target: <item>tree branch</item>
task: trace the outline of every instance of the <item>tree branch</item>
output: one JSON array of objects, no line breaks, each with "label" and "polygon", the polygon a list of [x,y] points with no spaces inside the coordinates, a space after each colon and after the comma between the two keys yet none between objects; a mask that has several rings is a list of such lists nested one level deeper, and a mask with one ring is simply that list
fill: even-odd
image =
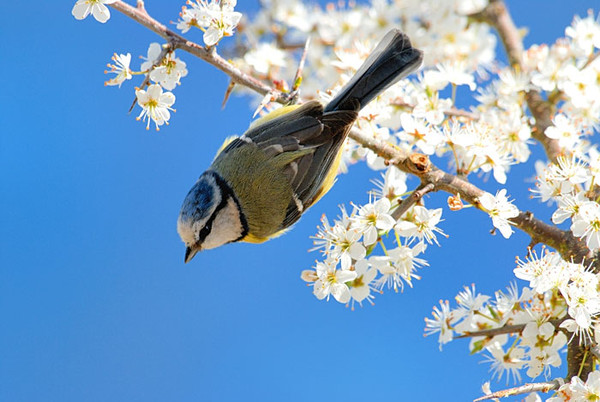
[{"label": "tree branch", "polygon": [[[468,331],[460,335],[453,338],[454,339],[458,339],[470,337],[492,337],[497,335],[522,332],[521,331],[525,328],[526,324],[518,324],[514,325],[505,325],[501,327],[496,328],[492,328],[478,331]],[[559,328],[560,324],[568,317],[562,318],[548,321],[556,328]]]},{"label": "tree branch", "polygon": [[207,48],[189,40],[170,30],[164,25],[150,16],[144,9],[134,7],[122,1],[117,1],[109,5],[157,34],[172,44],[173,49],[178,48],[183,50],[207,62],[228,75],[236,83],[242,85],[262,94],[272,93],[273,101],[284,103],[289,102],[289,95],[283,92],[274,90],[268,85],[253,77],[241,71],[219,55],[214,47]]},{"label": "tree branch", "polygon": [[[522,58],[524,50],[521,36],[505,4],[502,0],[491,0],[489,4],[480,12],[470,16],[479,21],[487,22],[496,29],[505,48],[510,63],[514,70],[519,71],[525,71],[525,67]],[[525,98],[532,115],[535,119],[535,129],[532,133],[533,137],[544,146],[547,157],[553,162],[556,162],[558,156],[562,154],[562,151],[557,140],[549,138],[545,135],[545,130],[552,125],[552,105],[543,99],[539,91],[531,90],[525,94]]]},{"label": "tree branch", "polygon": [[593,358],[589,354],[589,346],[577,336],[573,336],[573,337],[567,346],[567,374],[566,379],[569,379],[577,375],[581,380],[585,382],[589,374],[593,371],[595,366]]},{"label": "tree branch", "polygon": [[[445,172],[432,164],[427,156],[418,153],[408,154],[404,151],[388,143],[369,136],[354,128],[348,135],[354,140],[389,161],[401,170],[419,177],[424,184],[433,184],[435,192],[441,190],[453,194],[459,193],[462,199],[480,209],[479,198],[485,192],[468,181]],[[593,255],[582,240],[576,237],[569,231],[564,231],[552,225],[547,224],[533,216],[530,211],[520,212],[517,217],[511,219],[513,225],[531,236],[534,242],[545,244],[557,250],[565,260],[579,262],[591,259]]]},{"label": "tree branch", "polygon": [[[417,153],[409,154],[395,146],[367,135],[354,128],[349,135],[355,141],[389,161],[403,171],[420,178],[424,186],[433,185],[433,191],[445,191],[454,195],[458,193],[464,200],[479,208],[478,198],[485,192],[463,179],[440,170],[432,164],[427,156]],[[290,101],[290,95],[274,88],[244,73],[219,56],[214,47],[207,48],[186,39],[151,17],[143,8],[136,8],[122,1],[115,1],[111,6],[167,40],[173,47],[181,49],[207,62],[227,74],[233,82],[242,85],[263,95],[271,94],[273,101],[285,104]],[[535,242],[546,244],[556,249],[564,259],[580,262],[585,258],[591,258],[591,254],[583,242],[573,236],[571,232],[563,231],[534,218],[531,212],[522,212],[512,220],[516,227],[528,233]],[[492,0],[488,6],[480,13],[497,28],[506,45],[511,61],[521,66],[522,43],[515,26],[503,3],[497,0]],[[449,113],[459,116],[470,118],[476,117],[469,112],[452,109]],[[542,134],[546,127],[539,126],[542,119],[536,118],[536,126],[544,139],[552,142]],[[549,112],[544,115],[549,119]]]},{"label": "tree branch", "polygon": [[537,383],[529,383],[516,387],[504,390],[498,391],[482,397],[475,399],[474,402],[477,402],[496,398],[500,398],[523,394],[527,394],[535,392],[543,392],[545,393],[550,391],[559,389],[565,382],[561,379],[556,379],[549,382]]},{"label": "tree branch", "polygon": [[400,203],[398,207],[392,214],[392,218],[396,221],[401,218],[403,214],[407,211],[416,203],[426,194],[434,190],[434,186],[431,182],[427,184],[421,184],[413,191],[411,195],[406,198]]},{"label": "tree branch", "polygon": [[[480,18],[496,28],[504,46],[513,69],[522,71],[526,70],[522,58],[524,48],[521,37],[508,11],[506,6],[502,0],[491,0],[484,10],[475,17]],[[593,260],[596,272],[599,268],[599,259],[594,257],[593,253],[589,251],[582,241],[564,233],[561,235],[559,230],[543,223],[530,220],[534,216],[521,213],[515,222],[535,234],[541,232],[548,233],[547,244],[559,251],[564,260],[581,262],[585,259]],[[531,90],[525,94],[525,98],[532,115],[535,119],[535,129],[531,135],[544,146],[546,154],[551,161],[555,163],[562,152],[557,140],[548,138],[545,134],[545,130],[552,125],[553,104],[543,99],[539,91]],[[568,370],[567,379],[581,372],[581,377],[584,381],[593,368],[592,359],[584,359],[587,355],[585,346],[580,344],[578,339],[572,339],[568,346]],[[536,243],[538,239],[532,235],[532,241]],[[541,228],[540,224],[548,227]]]}]

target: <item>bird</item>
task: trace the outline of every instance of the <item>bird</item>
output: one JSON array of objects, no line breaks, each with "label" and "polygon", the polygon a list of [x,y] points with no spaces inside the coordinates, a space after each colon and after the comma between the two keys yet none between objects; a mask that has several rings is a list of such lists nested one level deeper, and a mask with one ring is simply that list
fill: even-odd
[{"label": "bird", "polygon": [[228,243],[239,242],[261,243],[284,233],[313,205],[330,190],[334,183],[346,138],[361,109],[389,87],[419,68],[423,59],[423,52],[412,47],[409,37],[398,29],[392,29],[386,34],[346,85],[326,105],[314,99],[299,105],[283,106],[254,121],[242,136],[227,138],[209,168],[201,175],[185,197],[177,222],[177,231],[186,248],[184,262],[188,263],[200,250],[212,249]]}]

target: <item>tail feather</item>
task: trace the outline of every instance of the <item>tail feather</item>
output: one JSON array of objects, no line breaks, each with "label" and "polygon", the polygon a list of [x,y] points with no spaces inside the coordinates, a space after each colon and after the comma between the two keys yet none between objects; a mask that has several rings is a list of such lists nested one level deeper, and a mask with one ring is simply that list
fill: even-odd
[{"label": "tail feather", "polygon": [[407,35],[397,29],[393,29],[385,36],[364,62],[353,77],[335,97],[326,105],[324,112],[339,110],[357,110],[357,101],[359,110],[366,106],[370,101],[391,86],[414,71],[421,65],[423,57],[422,51],[413,48]]}]

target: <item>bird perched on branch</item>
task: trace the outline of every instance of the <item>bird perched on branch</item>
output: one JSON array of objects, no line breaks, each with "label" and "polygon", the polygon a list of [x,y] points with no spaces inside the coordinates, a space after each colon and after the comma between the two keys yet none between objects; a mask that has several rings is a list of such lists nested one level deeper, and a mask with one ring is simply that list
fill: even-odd
[{"label": "bird perched on branch", "polygon": [[176,228],[186,246],[185,263],[189,262],[198,251],[217,247],[227,243],[240,241],[260,243],[281,234],[298,220],[303,213],[329,191],[334,182],[341,156],[344,142],[360,110],[386,89],[418,68],[422,61],[422,52],[412,47],[409,38],[398,29],[388,32],[351,79],[326,106],[314,100],[303,104],[282,107],[255,121],[243,135],[224,144],[211,165],[200,177],[184,199]]}]

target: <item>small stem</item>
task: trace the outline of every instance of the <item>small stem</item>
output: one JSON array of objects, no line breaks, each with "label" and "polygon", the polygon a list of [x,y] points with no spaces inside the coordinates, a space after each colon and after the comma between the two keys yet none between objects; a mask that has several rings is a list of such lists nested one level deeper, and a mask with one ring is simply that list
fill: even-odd
[{"label": "small stem", "polygon": [[549,382],[539,383],[529,383],[516,387],[504,390],[498,391],[482,397],[475,399],[474,402],[478,402],[487,400],[506,397],[523,394],[527,394],[537,392],[543,392],[545,393],[550,391],[559,389],[564,382],[562,379],[556,379]]},{"label": "small stem", "polygon": [[426,184],[422,184],[413,191],[412,194],[403,200],[398,207],[392,214],[392,218],[397,221],[401,218],[403,214],[407,211],[426,194],[434,190],[435,186],[431,183]]},{"label": "small stem", "polygon": [[383,241],[380,237],[378,241],[382,248],[385,255],[387,256],[388,254],[387,250]]},{"label": "small stem", "polygon": [[452,106],[454,107],[456,103],[456,98],[457,88],[456,84],[452,83],[452,97],[451,95],[452,102]]},{"label": "small stem", "polygon": [[476,159],[476,155],[475,157],[474,155],[469,165],[464,173],[468,175],[471,171],[474,163]]},{"label": "small stem", "polygon": [[462,172],[462,168],[459,165],[459,160],[455,149],[454,144],[449,144],[449,145],[451,149],[455,160],[456,166],[456,173],[459,174]]},{"label": "small stem", "polygon": [[292,94],[293,92],[292,99],[297,95],[297,92],[302,81],[302,74],[311,40],[310,35],[305,42],[304,48],[295,77],[294,76],[294,81],[292,85]]},{"label": "small stem", "polygon": [[585,349],[585,351],[582,360],[579,370],[577,374],[578,378],[580,376],[583,370],[585,362],[587,358],[588,354],[588,349]]}]

